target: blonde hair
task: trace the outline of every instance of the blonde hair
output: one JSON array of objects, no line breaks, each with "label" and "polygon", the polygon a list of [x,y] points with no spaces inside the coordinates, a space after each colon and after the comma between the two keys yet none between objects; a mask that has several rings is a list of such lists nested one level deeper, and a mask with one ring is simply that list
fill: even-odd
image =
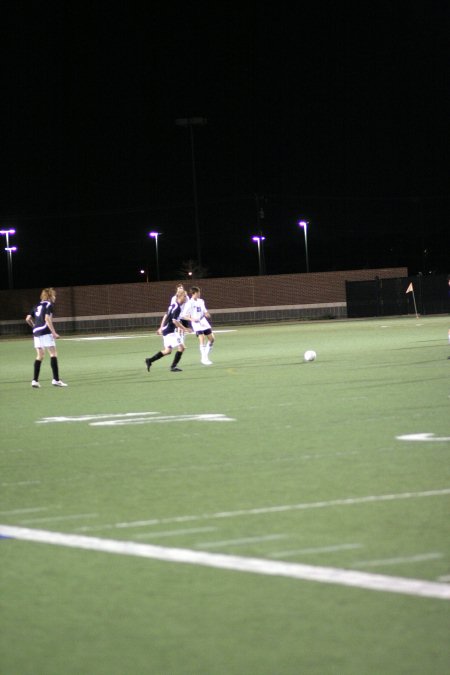
[{"label": "blonde hair", "polygon": [[51,287],[47,287],[49,288],[44,288],[41,293],[40,298],[43,301],[54,300],[56,296],[55,288]]}]

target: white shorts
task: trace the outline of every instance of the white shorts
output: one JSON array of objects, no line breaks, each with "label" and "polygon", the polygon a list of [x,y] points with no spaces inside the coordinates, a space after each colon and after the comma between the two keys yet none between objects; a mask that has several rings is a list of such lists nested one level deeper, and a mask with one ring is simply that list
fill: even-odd
[{"label": "white shorts", "polygon": [[206,317],[202,317],[199,321],[192,321],[192,328],[195,333],[206,330],[211,329],[211,326]]},{"label": "white shorts", "polygon": [[46,334],[39,336],[34,336],[34,348],[44,348],[55,347],[55,340],[52,334]]},{"label": "white shorts", "polygon": [[184,335],[176,331],[165,336],[163,336],[164,348],[177,348],[181,345],[184,345]]}]

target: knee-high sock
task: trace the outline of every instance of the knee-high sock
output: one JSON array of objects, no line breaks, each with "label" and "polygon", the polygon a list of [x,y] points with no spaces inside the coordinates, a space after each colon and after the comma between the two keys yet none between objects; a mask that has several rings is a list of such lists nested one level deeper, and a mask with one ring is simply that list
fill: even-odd
[{"label": "knee-high sock", "polygon": [[59,376],[58,361],[56,356],[52,356],[50,360],[51,367],[53,375],[53,379],[59,381]]},{"label": "knee-high sock", "polygon": [[39,360],[37,358],[34,362],[34,378],[32,378],[36,381],[38,381],[42,362]]}]

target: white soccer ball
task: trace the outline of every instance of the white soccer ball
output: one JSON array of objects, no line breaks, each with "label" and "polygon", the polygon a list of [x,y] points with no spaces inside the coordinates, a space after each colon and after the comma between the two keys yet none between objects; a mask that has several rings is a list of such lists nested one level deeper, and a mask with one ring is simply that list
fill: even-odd
[{"label": "white soccer ball", "polygon": [[307,350],[304,354],[304,359],[306,362],[310,362],[315,360],[317,355],[316,356],[316,352],[312,350]]}]

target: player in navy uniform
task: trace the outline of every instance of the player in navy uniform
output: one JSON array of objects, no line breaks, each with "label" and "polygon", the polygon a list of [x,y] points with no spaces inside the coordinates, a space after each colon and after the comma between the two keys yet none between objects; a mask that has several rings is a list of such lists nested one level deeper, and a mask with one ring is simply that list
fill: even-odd
[{"label": "player in navy uniform", "polygon": [[184,334],[186,330],[180,319],[180,313],[186,301],[186,292],[183,290],[179,290],[176,295],[176,302],[170,305],[165,315],[165,323],[158,329],[157,333],[163,335],[164,349],[158,352],[149,358],[144,359],[149,372],[153,363],[163,357],[170,354],[173,349],[177,348],[170,370],[173,372],[181,372],[181,369],[177,366],[185,349],[184,342]]},{"label": "player in navy uniform", "polygon": [[40,302],[34,306],[30,313],[26,316],[25,321],[33,328],[34,345],[36,349],[36,359],[34,363],[34,375],[31,385],[34,388],[40,388],[39,377],[42,362],[45,356],[45,350],[47,349],[50,355],[50,363],[53,375],[52,385],[60,387],[69,386],[60,380],[56,346],[55,341],[59,336],[54,327],[52,319],[56,293],[53,288],[46,288],[42,290],[40,297]]}]

